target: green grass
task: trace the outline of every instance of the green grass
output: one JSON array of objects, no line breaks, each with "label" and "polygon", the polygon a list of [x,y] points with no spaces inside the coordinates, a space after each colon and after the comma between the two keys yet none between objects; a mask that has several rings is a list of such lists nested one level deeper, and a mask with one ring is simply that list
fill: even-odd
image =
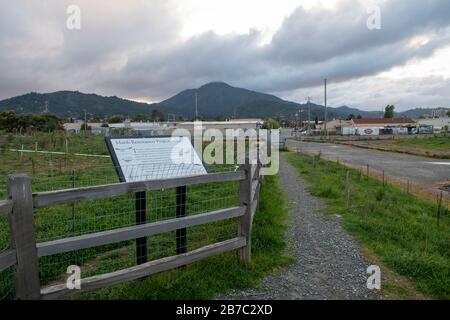
[{"label": "green grass", "polygon": [[22,149],[22,145],[25,150],[35,150],[36,144],[39,151],[40,150],[62,152],[66,152],[66,146],[69,153],[100,154],[107,155],[108,151],[102,135],[90,134],[69,134],[61,132],[46,133],[42,132],[37,132],[29,135],[0,134],[0,147],[2,150],[13,149]]},{"label": "green grass", "polygon": [[[239,262],[236,252],[227,253],[212,257],[190,265],[183,269],[178,269],[165,272],[152,276],[140,281],[120,285],[90,293],[78,295],[76,299],[209,299],[233,289],[243,289],[255,285],[259,279],[275,269],[288,265],[292,260],[284,255],[285,243],[284,236],[285,228],[284,221],[287,216],[287,211],[282,193],[278,185],[276,177],[267,177],[260,196],[261,202],[255,217],[252,238],[252,260],[248,267]],[[102,258],[99,265],[106,266],[113,262],[117,263],[119,256],[115,255],[109,255]]]},{"label": "green grass", "polygon": [[313,162],[311,157],[300,154],[289,154],[288,159],[294,165],[310,184],[310,192],[314,195],[324,198],[328,205],[327,213],[341,215],[344,226],[369,252],[379,258],[381,262],[394,271],[410,280],[416,289],[428,296],[439,299],[450,299],[450,219],[447,208],[443,210],[438,226],[437,219],[437,204],[426,201],[404,192],[394,186],[389,185],[383,186],[382,182],[360,175],[358,171],[350,169],[350,206],[346,208],[345,184],[347,168],[335,163],[317,159]]},{"label": "green grass", "polygon": [[450,151],[450,136],[434,136],[430,137],[420,137],[408,139],[404,139],[396,140],[396,144],[400,146],[417,147],[426,149],[430,151]]},{"label": "green grass", "polygon": [[[69,139],[69,152],[97,154],[107,153],[103,137],[94,135],[72,135],[40,133],[32,136],[0,136],[0,199],[6,195],[6,176],[13,173],[26,173],[31,177],[33,191],[44,191],[71,188],[73,183],[77,187],[119,182],[110,159],[48,154],[11,152],[9,148],[32,149],[37,141],[39,150],[56,151],[65,151],[65,138]],[[251,285],[264,274],[286,263],[287,259],[282,257],[284,243],[282,221],[285,211],[282,197],[274,178],[268,180],[262,191],[263,200],[255,223],[259,224],[254,230],[254,261],[248,270],[237,262],[236,253],[226,254],[197,263],[182,270],[175,270],[149,278],[155,278],[149,285],[154,298],[175,298],[188,295],[184,291],[167,293],[167,286],[183,288],[184,279],[197,278],[212,282],[217,281],[215,285],[203,282],[194,296],[198,298],[208,297],[231,288]],[[135,224],[134,195],[76,202],[74,220],[72,216],[72,205],[59,205],[35,210],[36,235],[40,242],[128,226]],[[135,241],[129,241],[120,243],[39,258],[40,275],[42,287],[63,282],[67,266],[75,264],[81,266],[83,278],[114,271],[135,265]],[[190,215],[202,213],[238,205],[238,182],[223,182],[188,187],[187,210]],[[225,221],[188,228],[188,251],[216,242],[237,236],[237,218]],[[175,217],[175,189],[147,192],[147,222],[153,222]],[[147,238],[148,260],[157,259],[175,254],[176,247],[174,231]],[[140,287],[144,282],[140,281],[121,287],[131,291],[124,296],[113,290],[100,293],[110,298],[139,298],[132,285]],[[6,219],[0,218],[0,251],[9,247],[8,223]],[[12,286],[10,275],[3,272],[0,276],[0,299]],[[216,273],[216,280],[205,277],[204,273],[211,274],[214,268],[221,271]],[[226,166],[210,167],[209,171],[229,171]],[[273,203],[266,200],[275,193]],[[157,291],[158,283],[164,283]],[[75,172],[74,181],[71,172]]]}]

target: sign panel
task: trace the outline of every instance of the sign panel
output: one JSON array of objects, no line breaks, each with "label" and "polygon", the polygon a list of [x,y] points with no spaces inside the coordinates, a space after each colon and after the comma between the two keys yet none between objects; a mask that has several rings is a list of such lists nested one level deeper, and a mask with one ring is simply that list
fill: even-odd
[{"label": "sign panel", "polygon": [[357,131],[358,135],[363,136],[378,136],[380,132],[379,128],[371,127],[373,128],[368,128],[360,127],[362,128],[357,128]]},{"label": "sign panel", "polygon": [[131,182],[175,178],[207,174],[207,172],[201,160],[187,137],[131,137],[129,138],[117,137],[106,138],[108,147],[118,174],[122,182]]}]

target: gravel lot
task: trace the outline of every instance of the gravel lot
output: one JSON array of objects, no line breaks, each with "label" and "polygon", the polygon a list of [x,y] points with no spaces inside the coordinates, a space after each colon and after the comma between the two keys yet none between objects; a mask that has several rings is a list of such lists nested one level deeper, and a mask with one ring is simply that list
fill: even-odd
[{"label": "gravel lot", "polygon": [[259,286],[253,289],[244,291],[236,291],[221,297],[221,299],[259,299],[266,300],[289,299],[378,299],[378,294],[367,289],[366,284],[367,278],[366,269],[371,263],[361,254],[357,244],[342,228],[338,217],[333,218],[325,217],[320,212],[325,206],[322,200],[312,196],[307,192],[304,180],[298,175],[297,170],[287,162],[285,154],[281,154],[280,175],[280,182],[289,202],[290,214],[287,236],[289,243],[289,253],[295,258],[296,262],[286,269],[264,278]]}]

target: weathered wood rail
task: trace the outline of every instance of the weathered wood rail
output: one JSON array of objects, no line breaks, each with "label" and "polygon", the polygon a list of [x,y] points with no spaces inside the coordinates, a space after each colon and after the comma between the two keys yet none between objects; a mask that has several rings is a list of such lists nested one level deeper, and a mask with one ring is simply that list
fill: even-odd
[{"label": "weathered wood rail", "polygon": [[[8,177],[8,199],[0,201],[0,216],[9,216],[11,247],[0,254],[0,272],[13,266],[16,299],[59,299],[75,293],[90,291],[116,284],[127,282],[192,263],[210,256],[238,249],[241,261],[245,263],[251,260],[251,234],[254,215],[258,204],[258,197],[260,186],[259,165],[242,165],[237,172],[216,173],[183,178],[112,184],[44,192],[32,193],[30,179],[25,175],[13,175]],[[239,205],[235,207],[199,214],[120,228],[38,243],[36,239],[34,221],[34,209],[80,201],[99,199],[139,192],[226,181],[240,181]],[[81,289],[72,290],[64,283],[41,289],[38,266],[38,257],[47,256],[151,236],[185,228],[223,220],[239,217],[237,237],[174,256],[151,261],[118,271],[81,279]]]}]

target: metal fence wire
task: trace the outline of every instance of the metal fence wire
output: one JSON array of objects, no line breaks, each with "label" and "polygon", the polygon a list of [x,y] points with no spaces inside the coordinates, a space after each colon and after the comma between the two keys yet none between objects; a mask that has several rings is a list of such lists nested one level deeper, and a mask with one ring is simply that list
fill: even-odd
[{"label": "metal fence wire", "polygon": [[[142,245],[146,248],[137,248],[135,239],[128,241],[39,258],[39,268],[41,284],[44,287],[64,282],[67,276],[67,268],[74,264],[81,268],[82,278],[115,271],[136,265],[136,261],[143,255],[150,261],[174,255],[183,250],[191,251],[204,246],[237,237],[237,218],[186,228],[186,239],[185,248],[176,248],[183,242],[177,241],[179,234],[175,231],[148,237]],[[136,203],[138,194],[132,193],[126,195],[86,201],[79,201],[69,204],[34,209],[36,236],[38,243],[136,225]],[[49,191],[115,183],[120,182],[115,169],[111,164],[98,163],[76,170],[72,168],[47,174],[27,172],[31,176],[33,192]],[[233,181],[193,185],[185,188],[185,212],[190,216],[239,205],[239,182]],[[176,188],[170,188],[145,192],[146,224],[175,218],[177,214],[177,199]],[[0,274],[0,299],[14,298],[12,270],[8,269]],[[7,218],[3,217],[0,224],[0,251],[9,248],[9,230]],[[237,166],[210,166],[206,169],[209,173],[235,171]],[[6,185],[2,197],[6,196]],[[6,174],[2,179],[5,184]]]},{"label": "metal fence wire", "polygon": [[[135,225],[136,221],[136,193],[96,200],[80,201],[71,205],[58,205],[35,210],[35,217],[36,235],[38,242],[43,242]],[[135,240],[124,242],[39,258],[40,277],[42,286],[50,285],[63,280],[68,266],[73,265],[80,266],[83,277],[114,271],[135,265],[137,259],[141,258],[142,250],[138,247],[136,252]],[[190,186],[186,188],[186,213],[191,216],[221,209],[238,206],[239,198],[239,184],[235,182],[221,182]],[[186,249],[190,251],[217,242],[232,238],[237,236],[237,219],[231,219],[208,224],[192,227],[186,229]],[[177,213],[176,192],[175,188],[145,192],[146,212],[146,223],[150,223],[175,218]],[[145,247],[146,256],[148,261],[175,255],[177,251],[177,233],[174,231],[146,238]]]},{"label": "metal fence wire", "polygon": [[[136,260],[144,256],[149,261],[175,255],[179,252],[190,251],[204,246],[236,237],[238,233],[237,218],[186,228],[185,234],[174,231],[147,237],[137,248],[135,239],[128,241],[39,258],[40,283],[44,287],[63,282],[67,275],[67,267],[74,265],[80,266],[83,277],[106,273],[136,265]],[[87,146],[80,150],[70,150],[75,142],[69,144],[69,152],[76,152],[98,154],[92,157],[68,154],[10,151],[4,145],[0,151],[0,200],[7,196],[7,175],[18,173],[30,176],[33,193],[117,183],[119,182],[118,171],[105,151],[103,139],[88,146],[90,139],[86,139]],[[38,243],[136,225],[136,207],[137,195],[133,193],[124,195],[95,200],[81,201],[63,205],[56,205],[34,210],[34,220],[37,239]],[[185,188],[185,213],[190,216],[239,205],[239,182],[233,181],[193,185]],[[144,223],[152,223],[177,217],[178,208],[176,187],[140,193],[145,196],[146,218]],[[56,142],[57,148],[50,147],[49,140],[41,141],[36,137],[28,140],[24,139],[14,144],[15,149],[46,149],[56,151],[66,151],[64,141]],[[0,273],[0,299],[14,299],[13,269],[9,268]],[[0,217],[0,253],[10,248],[9,226],[8,217]],[[238,165],[205,165],[208,173],[228,172],[238,170]]]},{"label": "metal fence wire", "polygon": [[[14,294],[14,287],[13,272],[11,266],[0,273],[0,300],[7,300],[14,299],[15,295]],[[8,218],[5,216],[0,216],[0,254],[5,251],[10,247],[10,235]]]}]

